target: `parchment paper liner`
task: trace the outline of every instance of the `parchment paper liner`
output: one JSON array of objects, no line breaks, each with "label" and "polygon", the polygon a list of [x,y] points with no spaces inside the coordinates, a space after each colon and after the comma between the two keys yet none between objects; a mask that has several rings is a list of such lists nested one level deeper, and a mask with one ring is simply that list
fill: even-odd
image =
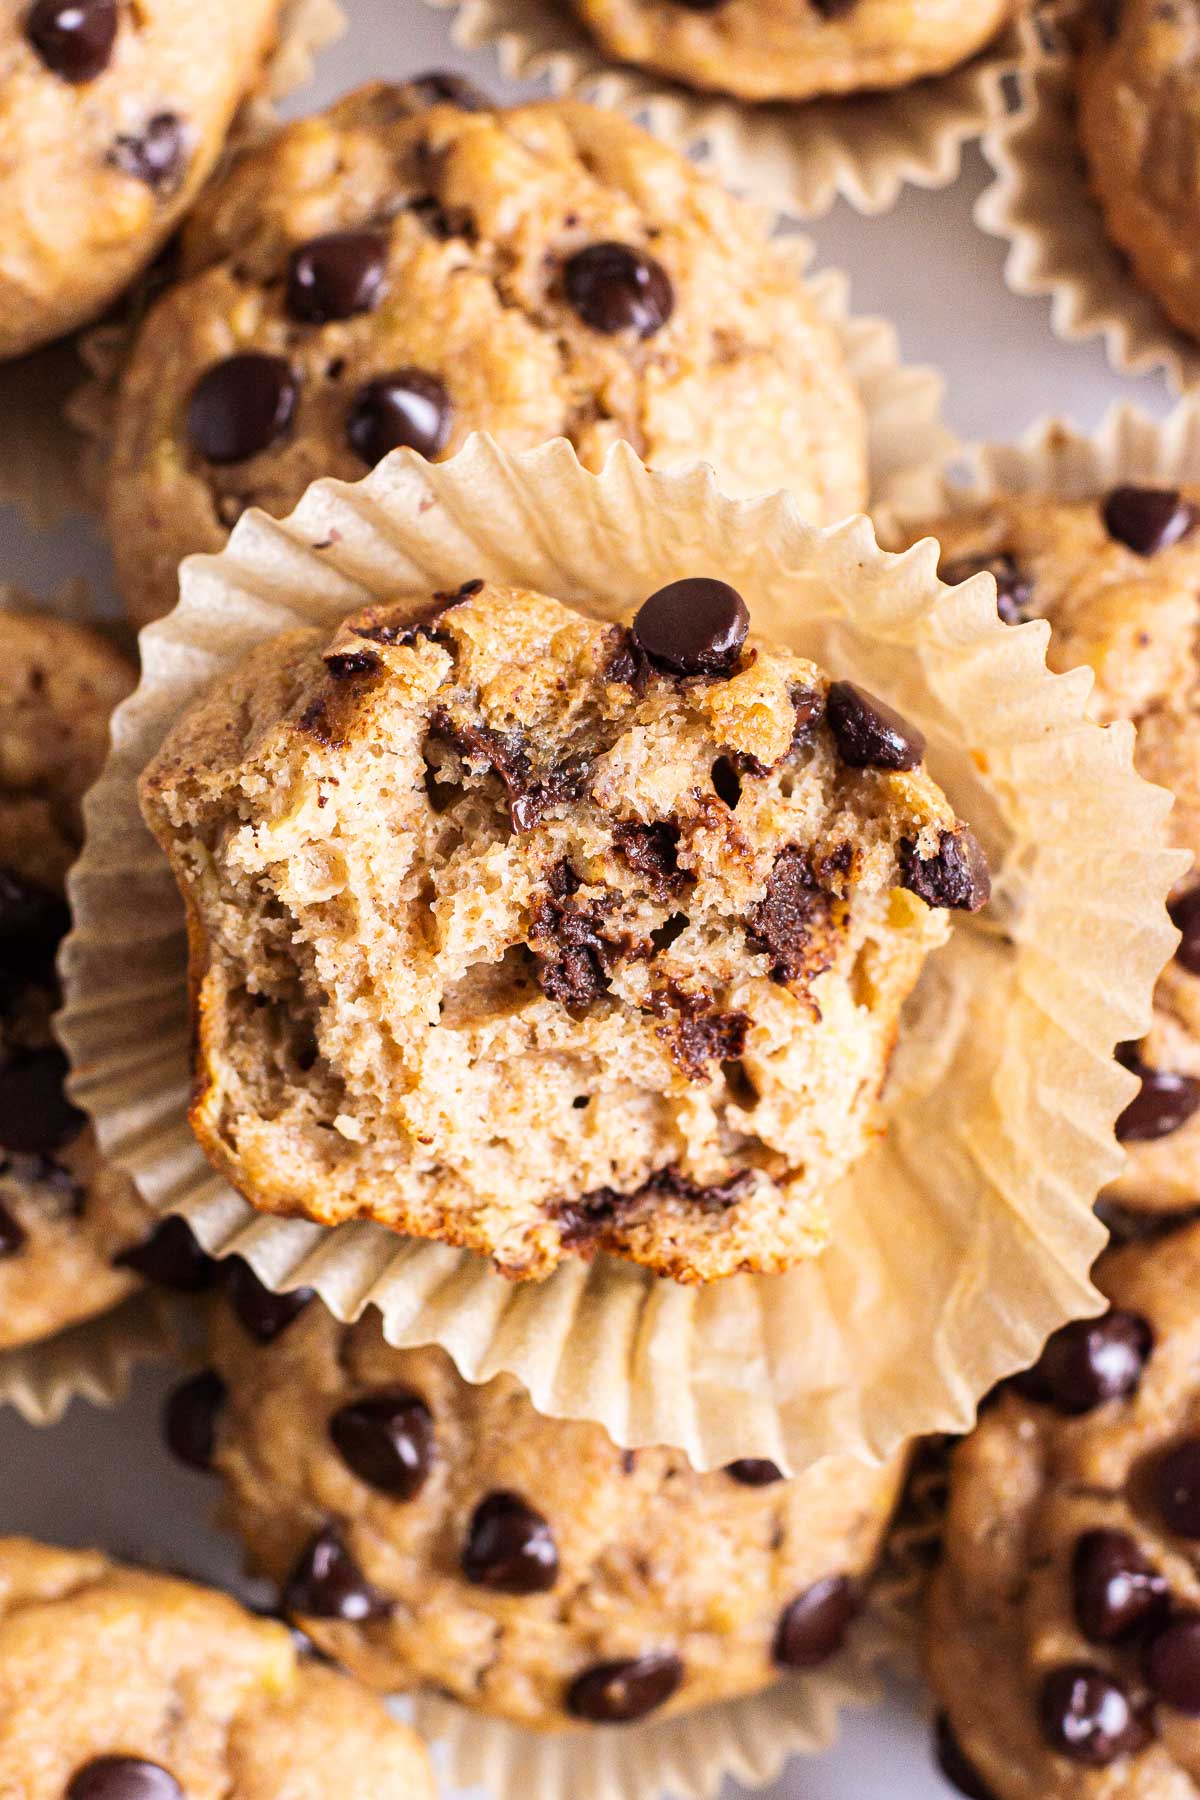
[{"label": "parchment paper liner", "polygon": [[1109,364],[1120,373],[1139,376],[1162,367],[1173,392],[1180,393],[1200,380],[1200,346],[1172,325],[1154,295],[1138,283],[1125,259],[1107,235],[1101,210],[1091,193],[1075,125],[1071,56],[1062,46],[1056,53],[1022,65],[1015,78],[1017,101],[1012,114],[992,125],[980,143],[996,179],[978,198],[974,217],[981,228],[1009,243],[1004,272],[1007,286],[1020,296],[1050,298],[1052,331],[1067,343],[1103,336]]},{"label": "parchment paper liner", "polygon": [[[620,1444],[676,1443],[703,1469],[752,1453],[799,1470],[834,1450],[879,1458],[915,1434],[965,1427],[976,1399],[1001,1375],[1032,1360],[1050,1328],[1101,1303],[1086,1275],[1103,1235],[1090,1203],[1120,1164],[1111,1124],[1135,1086],[1110,1051],[1146,1028],[1153,982],[1177,939],[1162,906],[1181,859],[1161,846],[1167,797],[1132,773],[1132,729],[1100,730],[1083,717],[1091,678],[1044,671],[1045,624],[1002,628],[988,576],[950,592],[937,583],[932,542],[896,559],[877,551],[865,519],[822,533],[804,526],[787,496],[727,502],[705,468],[656,476],[618,445],[599,478],[582,472],[565,441],[510,457],[481,436],[440,466],[398,452],[358,485],[316,482],[287,522],[248,512],[221,556],[187,560],[180,607],[142,634],[143,685],[114,717],[114,753],[88,804],[88,840],[71,885],[78,928],[63,950],[68,1000],[60,1025],[77,1071],[75,1096],[96,1115],[103,1147],[133,1174],[152,1205],[185,1212],[207,1249],[244,1254],[272,1287],[311,1283],[343,1319],[376,1302],[394,1343],[441,1342],[471,1381],[511,1369],[545,1413],[597,1419]],[[997,896],[980,921],[962,921],[929,967],[901,1037],[888,1096],[889,1132],[830,1198],[834,1240],[825,1255],[781,1278],[744,1277],[689,1290],[614,1261],[568,1262],[545,1284],[506,1284],[484,1259],[359,1223],[331,1233],[308,1223],[259,1217],[209,1170],[185,1124],[189,1080],[181,914],[169,874],[136,813],[135,777],[185,703],[251,645],[303,617],[331,622],[372,597],[441,588],[481,572],[590,602],[611,615],[674,576],[711,567],[744,591],[758,624],[894,701],[927,732],[930,768],[990,846]]]},{"label": "parchment paper liner", "polygon": [[550,94],[594,101],[638,117],[661,139],[709,164],[733,187],[797,217],[814,218],[826,212],[840,194],[859,212],[876,215],[892,207],[906,182],[933,189],[950,184],[960,171],[962,147],[1003,113],[1002,81],[1021,53],[1021,39],[1013,26],[962,68],[891,92],[794,103],[753,104],[688,88],[661,74],[612,61],[563,0],[426,0],[434,9],[454,11],[452,40],[466,49],[495,44],[503,77],[512,80],[546,80]]},{"label": "parchment paper liner", "polygon": [[58,1422],[73,1399],[84,1398],[100,1406],[116,1405],[125,1395],[137,1365],[169,1356],[174,1343],[168,1310],[157,1295],[139,1292],[114,1308],[34,1344],[0,1352],[0,1404],[10,1404],[32,1425],[49,1426]]}]

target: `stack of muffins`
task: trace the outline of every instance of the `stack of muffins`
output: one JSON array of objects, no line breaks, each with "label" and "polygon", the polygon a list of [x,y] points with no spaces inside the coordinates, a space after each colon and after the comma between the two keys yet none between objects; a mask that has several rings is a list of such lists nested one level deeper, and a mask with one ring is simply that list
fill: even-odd
[{"label": "stack of muffins", "polygon": [[[187,708],[141,777],[140,802],[187,907],[195,1036],[191,1127],[215,1169],[264,1215],[363,1221],[479,1254],[515,1283],[602,1256],[687,1285],[786,1272],[823,1252],[832,1192],[881,1132],[881,1098],[924,962],[992,898],[985,851],[927,768],[923,733],[883,698],[755,630],[745,600],[716,567],[665,583],[607,622],[556,594],[478,575],[263,642]],[[214,1261],[99,1151],[51,1027],[84,792],[101,772],[110,713],[137,682],[124,648],[11,592],[0,615],[0,937],[0,1351],[40,1345],[149,1284],[177,1295],[207,1350],[167,1406],[166,1437],[181,1460],[221,1477],[227,1517],[294,1629],[180,1580],[14,1539],[0,1541],[0,1792],[41,1800],[308,1800],[341,1784],[363,1799],[433,1794],[427,1753],[375,1696],[425,1688],[522,1727],[575,1732],[683,1715],[831,1664],[856,1630],[911,1456],[829,1457],[791,1475],[763,1456],[700,1472],[674,1447],[621,1448],[598,1423],[545,1417],[510,1375],[472,1385],[440,1345],[396,1349],[374,1311],[341,1323],[310,1288],[273,1292],[239,1256]],[[566,101],[500,110],[455,76],[362,88],[320,114],[224,148],[284,26],[281,1],[196,10],[143,0],[36,0],[0,27],[0,118],[15,153],[0,165],[0,355],[15,359],[122,304],[103,500],[125,610],[137,628],[171,611],[183,556],[220,551],[247,508],[283,519],[318,476],[356,480],[397,448],[440,462],[480,429],[514,452],[564,436],[591,471],[621,442],[658,470],[703,459],[731,497],[786,489],[806,520],[830,526],[868,504],[867,426],[837,338],[754,214],[674,152],[614,114]],[[1104,1265],[1105,1318],[1066,1326],[953,1455],[944,1557],[928,1602],[947,1771],[972,1794],[1186,1797],[1200,1781],[1200,1595],[1185,1545],[1200,1536],[1200,1451],[1192,1435],[1195,1227],[1166,1235],[1161,1215],[1194,1209],[1200,1063],[1191,981],[1200,975],[1200,909],[1185,877],[1172,900],[1182,939],[1145,1038],[1119,1052],[1140,1083],[1116,1130],[1133,1153],[1105,1202],[1133,1242]],[[1200,494],[1125,485],[1082,502],[1018,494],[908,530],[941,538],[946,583],[991,576],[1000,621],[1050,620],[1052,667],[1095,671],[1094,718],[1137,723],[1139,769],[1176,794],[1175,844],[1200,853],[1194,693]],[[583,5],[604,42],[704,84],[717,57],[746,92],[804,94],[907,80],[966,56],[1002,22],[994,4],[894,21],[876,1],[813,7],[769,41],[749,0],[724,8]]]}]

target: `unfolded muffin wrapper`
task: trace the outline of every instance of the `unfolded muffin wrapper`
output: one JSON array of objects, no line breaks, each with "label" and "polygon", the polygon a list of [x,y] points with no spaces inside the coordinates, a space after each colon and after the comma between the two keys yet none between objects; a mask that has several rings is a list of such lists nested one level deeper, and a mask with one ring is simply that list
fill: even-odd
[{"label": "unfolded muffin wrapper", "polygon": [[708,166],[735,188],[800,218],[818,218],[841,196],[863,214],[879,214],[894,205],[905,183],[934,189],[952,183],[959,171],[963,146],[1004,113],[1003,81],[1022,53],[1022,36],[1012,25],[970,62],[946,74],[891,91],[794,103],[748,103],[686,87],[661,74],[613,61],[572,12],[568,0],[426,0],[433,8],[454,11],[453,38],[463,48],[496,45],[502,74],[509,80],[544,80],[551,94],[612,106],[648,125],[655,135]]},{"label": "unfolded muffin wrapper", "polygon": [[1051,299],[1051,329],[1065,342],[1079,342],[1102,336],[1109,362],[1117,372],[1136,376],[1162,369],[1174,393],[1183,393],[1200,381],[1200,345],[1173,326],[1156,297],[1138,282],[1125,258],[1109,238],[1099,204],[1092,195],[1076,128],[1072,57],[1061,43],[1056,53],[1023,61],[1015,76],[1016,104],[1010,114],[990,127],[980,146],[996,177],[978,198],[974,217],[981,228],[1008,243],[1004,274],[1007,286],[1020,296]]},{"label": "unfolded muffin wrapper", "polygon": [[[1177,941],[1163,904],[1182,859],[1163,847],[1168,798],[1132,771],[1132,729],[1087,723],[1088,676],[1046,673],[1046,625],[1001,626],[990,576],[947,591],[937,580],[932,542],[896,558],[879,552],[864,518],[821,533],[803,524],[787,496],[729,502],[705,468],[652,475],[620,444],[598,477],[582,470],[565,440],[512,456],[480,436],[442,465],[398,451],[358,485],[316,482],[287,521],[248,512],[221,556],[188,559],[180,606],[142,634],[143,684],[115,716],[113,755],[88,804],[88,841],[71,883],[78,928],[65,946],[62,1033],[75,1067],[74,1096],[95,1115],[102,1143],[159,1209],[183,1211],[208,1250],[243,1254],[272,1288],[311,1284],[344,1319],[375,1303],[393,1343],[441,1343],[471,1381],[512,1370],[544,1413],[600,1421],[620,1445],[676,1444],[702,1469],[757,1455],[798,1471],[835,1451],[880,1459],[918,1433],[965,1428],[978,1398],[1002,1375],[1033,1360],[1052,1327],[1101,1306],[1087,1271],[1104,1238],[1091,1201],[1121,1165],[1112,1123],[1136,1086],[1111,1049],[1146,1030],[1154,980]],[[258,1215],[210,1170],[190,1133],[185,933],[173,881],[137,810],[136,778],[186,704],[257,643],[303,621],[327,628],[364,603],[447,588],[479,574],[543,590],[614,618],[670,578],[716,572],[745,594],[756,628],[888,698],[927,733],[929,769],[985,841],[996,877],[993,904],[975,919],[958,914],[949,943],[931,959],[906,1016],[885,1101],[886,1131],[829,1198],[832,1238],[826,1253],[788,1273],[686,1288],[614,1259],[569,1260],[542,1284],[509,1284],[476,1254],[399,1236],[366,1221],[336,1229]]]}]

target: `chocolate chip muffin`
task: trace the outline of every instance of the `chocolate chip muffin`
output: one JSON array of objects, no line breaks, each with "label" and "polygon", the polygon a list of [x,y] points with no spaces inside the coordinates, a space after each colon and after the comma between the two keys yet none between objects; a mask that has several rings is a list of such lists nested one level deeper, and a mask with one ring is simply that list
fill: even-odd
[{"label": "chocolate chip muffin", "polygon": [[142,779],[144,814],[170,858],[188,909],[198,1049],[192,1125],[214,1164],[258,1207],[333,1223],[357,1217],[487,1252],[507,1276],[543,1278],[565,1257],[606,1250],[687,1282],[786,1267],[825,1243],[824,1196],[868,1141],[903,1002],[953,909],[982,906],[989,884],[981,850],[922,767],[923,738],[879,700],[748,634],[747,607],[727,583],[697,576],[648,597],[627,627],[601,623],[542,595],[473,581],[423,604],[366,609],[333,633],[305,629],[265,643],[185,714]]},{"label": "chocolate chip muffin", "polygon": [[[1200,678],[1196,669],[1200,616],[1200,493],[1124,486],[1095,501],[1063,502],[1036,493],[1001,496],[985,508],[939,519],[922,529],[942,542],[941,576],[955,583],[984,568],[996,577],[999,612],[1008,623],[1044,616],[1054,627],[1046,660],[1058,672],[1086,666],[1096,675],[1091,707],[1098,721],[1131,720],[1138,728],[1135,762],[1141,774],[1174,794],[1170,826],[1174,843],[1194,858],[1200,855]],[[1154,1023],[1145,1040],[1121,1047],[1120,1058],[1141,1077],[1141,1091],[1118,1121],[1117,1134],[1129,1153],[1125,1171],[1108,1193],[1133,1208],[1167,1211],[1194,1208],[1200,1200],[1200,971],[1200,891],[1194,870],[1178,886],[1170,910],[1184,937],[1156,990]]]},{"label": "chocolate chip muffin", "polygon": [[111,1259],[145,1236],[150,1216],[129,1180],[100,1159],[91,1129],[64,1093],[65,1061],[49,1027],[59,999],[55,971],[56,946],[69,925],[63,885],[82,838],[81,799],[105,759],[109,711],[132,687],[132,670],[103,639],[77,626],[46,615],[0,610],[0,1349],[31,1342],[108,1308],[136,1285],[135,1273]]},{"label": "chocolate chip muffin", "polygon": [[251,1615],[224,1595],[186,1582],[113,1563],[99,1552],[62,1550],[17,1538],[0,1539],[0,1790],[18,1800],[258,1800],[320,1800],[339,1792],[360,1800],[434,1800],[435,1786],[426,1751],[411,1730],[393,1720],[379,1698],[300,1651],[287,1626]]},{"label": "chocolate chip muffin", "polygon": [[1200,1310],[1200,1226],[1190,1225],[1152,1244],[1134,1244],[1104,1257],[1096,1278],[1112,1305],[1102,1318],[1070,1324],[1051,1338],[1036,1369],[1007,1386],[952,1457],[943,1559],[930,1591],[926,1650],[930,1676],[948,1716],[942,1742],[964,1793],[1016,1800],[1186,1800],[1200,1789],[1200,1591],[1195,1551],[1200,1535]]},{"label": "chocolate chip muffin", "polygon": [[210,174],[238,106],[260,83],[264,62],[273,45],[284,0],[226,0],[202,6],[180,5],[177,0],[12,0],[0,24],[0,220],[0,358],[16,356],[98,316],[154,258]]},{"label": "chocolate chip muffin", "polygon": [[836,338],[751,213],[671,150],[612,113],[565,103],[480,111],[469,92],[448,104],[443,82],[363,88],[247,156],[208,193],[183,234],[180,277],[144,320],[121,383],[110,468],[108,522],[125,604],[139,625],[175,604],[177,563],[188,551],[217,551],[247,505],[286,515],[316,476],[356,479],[398,445],[435,459],[450,455],[478,428],[514,450],[566,435],[590,469],[621,439],[655,467],[707,459],[730,494],[789,488],[812,520],[828,524],[862,508],[866,498],[865,422]]},{"label": "chocolate chip muffin", "polygon": [[537,1728],[628,1723],[759,1690],[789,1671],[820,1666],[839,1651],[855,1617],[897,1491],[901,1461],[881,1469],[834,1457],[796,1481],[762,1460],[699,1476],[679,1453],[662,1449],[620,1451],[599,1426],[546,1419],[511,1377],[469,1385],[440,1348],[402,1351],[386,1344],[374,1309],[352,1326],[341,1325],[317,1300],[267,1295],[250,1284],[213,1312],[210,1381],[218,1401],[213,1460],[226,1485],[226,1511],[257,1563],[282,1584],[284,1607],[323,1650],[383,1692],[430,1685],[482,1710]]},{"label": "chocolate chip muffin", "polygon": [[610,55],[669,76],[690,86],[758,101],[791,100],[895,88],[952,69],[982,49],[1020,8],[1019,0],[850,0],[570,0],[574,10]]},{"label": "chocolate chip muffin", "polygon": [[1109,235],[1129,260],[1138,280],[1158,299],[1172,322],[1193,337],[1200,337],[1200,4],[1195,0],[1111,0],[1084,10],[1084,45],[1076,65],[1079,130],[1092,188],[1101,206]]}]

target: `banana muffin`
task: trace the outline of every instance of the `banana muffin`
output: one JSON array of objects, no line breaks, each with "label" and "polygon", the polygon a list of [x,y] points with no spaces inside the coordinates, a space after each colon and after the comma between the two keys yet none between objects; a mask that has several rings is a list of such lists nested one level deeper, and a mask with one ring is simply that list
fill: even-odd
[{"label": "banana muffin", "polygon": [[174,868],[188,911],[198,1052],[192,1125],[213,1163],[258,1207],[333,1223],[360,1217],[489,1253],[507,1276],[544,1277],[565,1257],[609,1251],[686,1282],[785,1267],[823,1247],[826,1193],[869,1141],[903,1002],[955,908],[977,910],[990,892],[982,851],[923,768],[924,738],[879,699],[748,633],[747,606],[727,583],[694,576],[659,589],[622,625],[604,624],[543,595],[473,581],[429,601],[366,609],[329,633],[310,628],[264,643],[185,713],[142,778],[143,810]]},{"label": "banana muffin", "polygon": [[301,1651],[287,1625],[254,1616],[217,1591],[112,1562],[98,1551],[61,1550],[20,1538],[0,1539],[0,1791],[14,1800],[278,1800],[326,1800],[334,1792],[353,1800],[436,1800],[428,1756],[413,1732],[392,1719],[378,1697]]},{"label": "banana muffin", "polygon": [[514,450],[566,435],[590,469],[621,439],[654,467],[706,459],[731,495],[788,488],[814,523],[834,523],[866,504],[865,419],[835,336],[754,214],[671,150],[611,112],[559,102],[495,111],[441,78],[406,85],[365,87],[246,155],[209,190],[184,231],[178,277],[145,318],[120,382],[106,507],[121,591],[139,626],[175,604],[177,563],[187,552],[220,550],[235,519],[250,504],[284,516],[316,476],[356,479],[398,445],[441,459],[478,428]]},{"label": "banana muffin", "polygon": [[896,1495],[903,1458],[880,1468],[832,1457],[796,1481],[768,1461],[744,1461],[702,1476],[673,1450],[618,1450],[600,1426],[544,1418],[510,1376],[477,1386],[463,1381],[441,1349],[399,1350],[385,1343],[376,1311],[345,1327],[314,1298],[264,1314],[239,1294],[236,1311],[220,1304],[212,1317],[213,1464],[225,1483],[226,1511],[259,1566],[282,1584],[284,1608],[323,1650],[381,1691],[433,1686],[476,1708],[537,1728],[634,1722],[757,1691],[788,1672],[820,1666],[840,1650],[854,1621]]},{"label": "banana muffin", "polygon": [[174,0],[11,0],[0,23],[0,215],[0,359],[23,353],[98,316],[142,271],[165,242],[213,169],[239,104],[259,87],[285,0],[211,0],[201,7]]}]

